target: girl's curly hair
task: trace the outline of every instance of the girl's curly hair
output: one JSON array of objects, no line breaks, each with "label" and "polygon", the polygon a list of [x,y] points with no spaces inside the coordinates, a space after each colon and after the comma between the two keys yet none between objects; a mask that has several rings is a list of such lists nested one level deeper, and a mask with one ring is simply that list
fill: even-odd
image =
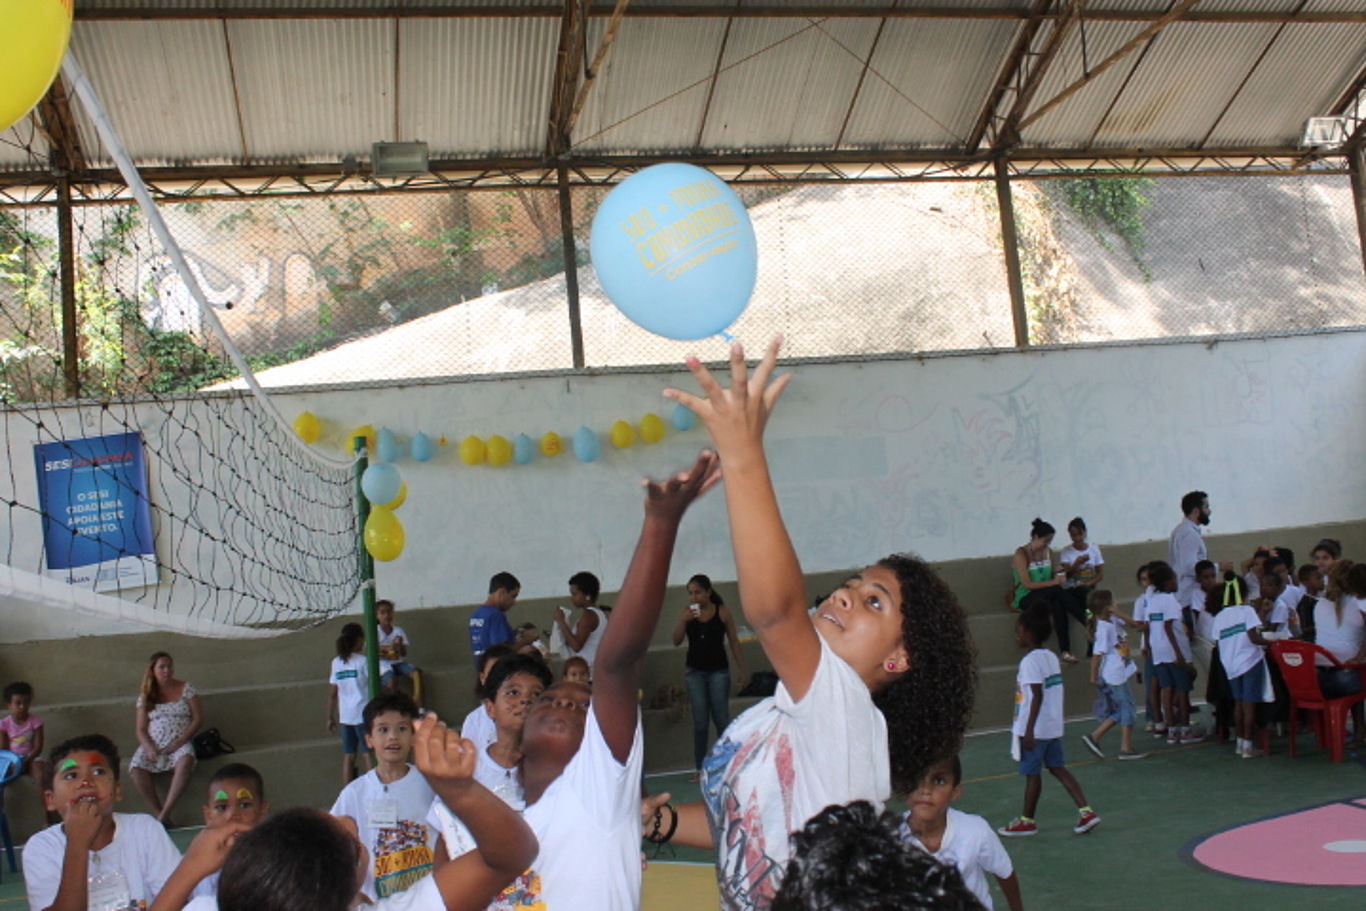
[{"label": "girl's curly hair", "polygon": [[970,635],[965,612],[953,592],[924,561],[910,554],[892,554],[876,564],[893,571],[898,577],[902,598],[902,637],[910,659],[908,672],[874,696],[874,701],[887,720],[892,787],[903,794],[913,790],[927,769],[935,762],[958,752],[973,709],[977,681],[976,652]]}]

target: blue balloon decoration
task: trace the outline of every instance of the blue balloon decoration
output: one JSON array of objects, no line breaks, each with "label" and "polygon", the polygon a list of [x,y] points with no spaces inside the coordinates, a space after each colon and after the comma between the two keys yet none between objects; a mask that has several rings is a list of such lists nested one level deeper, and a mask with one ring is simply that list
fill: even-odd
[{"label": "blue balloon decoration", "polygon": [[593,220],[590,247],[593,265],[606,294],[627,317],[646,330],[676,340],[693,340],[721,333],[739,317],[749,302],[757,277],[757,247],[753,228],[742,202],[724,182],[705,169],[679,162],[649,166],[621,183],[606,196]]},{"label": "blue balloon decoration", "polygon": [[515,463],[523,465],[528,464],[533,461],[537,445],[526,433],[519,433],[514,440],[514,451],[513,456]]},{"label": "blue balloon decoration", "polygon": [[676,404],[671,414],[671,422],[676,429],[680,431],[686,431],[691,429],[696,425],[697,419],[695,412],[680,403]]},{"label": "blue balloon decoration", "polygon": [[412,439],[410,445],[410,455],[416,462],[427,462],[434,456],[434,443],[425,433],[419,432]]},{"label": "blue balloon decoration", "polygon": [[401,449],[393,432],[389,428],[385,427],[379,430],[377,437],[376,456],[382,462],[393,463],[401,457]]},{"label": "blue balloon decoration", "polygon": [[361,478],[361,485],[363,493],[372,504],[384,505],[390,503],[398,496],[402,482],[399,471],[392,465],[381,461],[368,465]]},{"label": "blue balloon decoration", "polygon": [[585,426],[581,426],[576,432],[573,439],[573,448],[576,456],[583,462],[592,462],[598,459],[601,451],[601,445],[597,434]]}]

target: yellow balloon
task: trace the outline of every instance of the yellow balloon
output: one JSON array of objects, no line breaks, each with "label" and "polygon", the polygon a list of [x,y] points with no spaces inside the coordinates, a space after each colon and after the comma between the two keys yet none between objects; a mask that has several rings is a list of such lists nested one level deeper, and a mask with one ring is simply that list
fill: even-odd
[{"label": "yellow balloon", "polygon": [[464,464],[472,466],[483,463],[486,456],[486,445],[481,438],[471,435],[462,440],[459,446],[459,457]]},{"label": "yellow balloon", "polygon": [[632,446],[635,441],[635,432],[629,423],[623,420],[619,420],[613,424],[610,433],[610,437],[613,444],[618,448],[624,449]]},{"label": "yellow balloon", "polygon": [[644,442],[651,444],[656,443],[663,439],[666,431],[664,422],[657,414],[649,413],[642,418],[639,427],[640,435]]},{"label": "yellow balloon", "polygon": [[374,454],[376,447],[376,433],[375,429],[372,425],[366,424],[357,427],[347,434],[345,442],[345,448],[347,452],[354,452],[354,439],[357,437],[365,437],[366,441],[366,446],[368,454]]},{"label": "yellow balloon", "polygon": [[399,492],[391,502],[383,504],[383,508],[391,511],[396,510],[402,506],[406,500],[407,494],[406,481],[401,483]]},{"label": "yellow balloon", "polygon": [[322,431],[322,422],[310,412],[305,411],[297,416],[292,424],[297,435],[307,444],[315,443],[320,438]]},{"label": "yellow balloon", "polygon": [[500,435],[493,435],[488,439],[487,450],[488,461],[491,465],[500,466],[507,464],[513,456],[513,447],[507,439]]},{"label": "yellow balloon", "polygon": [[542,436],[540,440],[540,449],[542,453],[548,457],[553,457],[559,455],[563,448],[563,441],[559,434],[553,431],[549,431]]},{"label": "yellow balloon", "polygon": [[405,531],[398,519],[390,509],[382,506],[373,507],[365,525],[363,535],[366,549],[374,559],[384,562],[392,561],[402,552],[405,542]]},{"label": "yellow balloon", "polygon": [[43,97],[59,70],[71,32],[73,10],[72,0],[0,0],[0,58],[5,60],[0,86],[0,133],[21,120]]}]

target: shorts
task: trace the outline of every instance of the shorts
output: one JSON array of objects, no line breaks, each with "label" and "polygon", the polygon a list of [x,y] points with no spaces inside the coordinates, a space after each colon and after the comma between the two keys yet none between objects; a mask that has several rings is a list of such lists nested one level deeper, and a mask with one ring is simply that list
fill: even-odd
[{"label": "shorts", "polygon": [[1026,776],[1039,774],[1042,768],[1060,768],[1066,765],[1061,738],[1042,740],[1036,739],[1034,749],[1026,751],[1021,746],[1020,774]]},{"label": "shorts", "polygon": [[401,676],[412,677],[417,668],[409,662],[403,661],[396,661],[391,664],[390,669],[381,676],[381,685],[386,686],[397,676]]},{"label": "shorts", "polygon": [[1183,665],[1172,663],[1156,664],[1155,670],[1159,684],[1162,688],[1171,688],[1179,692],[1190,692],[1193,688],[1193,683],[1190,671]]},{"label": "shorts", "polygon": [[365,749],[364,732],[363,725],[357,725],[339,724],[342,749],[343,755],[351,755]]},{"label": "shorts", "polygon": [[1109,711],[1101,721],[1110,720],[1123,727],[1132,726],[1135,722],[1136,714],[1129,686],[1127,682],[1119,684],[1102,684],[1100,688],[1109,703]]},{"label": "shorts", "polygon": [[1235,678],[1230,678],[1229,683],[1233,699],[1240,702],[1250,702],[1257,703],[1262,702],[1266,672],[1266,666],[1263,661],[1259,661],[1252,668]]}]

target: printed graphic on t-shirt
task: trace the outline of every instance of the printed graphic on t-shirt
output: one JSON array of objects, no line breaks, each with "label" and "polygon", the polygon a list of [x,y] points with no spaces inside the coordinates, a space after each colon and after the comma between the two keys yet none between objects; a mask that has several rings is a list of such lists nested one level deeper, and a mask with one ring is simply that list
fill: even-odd
[{"label": "printed graphic on t-shirt", "polygon": [[335,673],[335,678],[338,680],[354,679],[358,677],[358,671],[354,669],[348,669],[346,670],[340,670]]},{"label": "printed graphic on t-shirt", "polygon": [[432,871],[433,854],[427,843],[427,829],[424,823],[407,820],[398,820],[395,826],[381,828],[377,831],[373,866],[376,898],[384,898],[407,889]]},{"label": "printed graphic on t-shirt", "polygon": [[1246,622],[1229,626],[1220,632],[1220,640],[1243,634],[1247,632]]},{"label": "printed graphic on t-shirt", "polygon": [[1045,689],[1062,685],[1063,681],[1062,675],[1059,673],[1050,675],[1045,678],[1044,685]]},{"label": "printed graphic on t-shirt", "polygon": [[[768,851],[763,820],[763,808],[753,800],[745,802],[746,795],[736,794],[728,782],[745,779],[744,769],[751,763],[767,759],[761,749],[770,745],[758,737],[743,745],[727,738],[717,743],[704,762],[703,794],[718,851],[717,872],[722,908],[731,911],[768,906],[776,893],[784,868]],[[784,798],[783,811],[789,825],[777,836],[785,838],[791,829],[791,798],[795,778],[792,744],[785,733],[772,746],[775,769]]]},{"label": "printed graphic on t-shirt", "polygon": [[534,869],[528,869],[520,875],[501,893],[493,901],[486,911],[549,911],[543,899],[543,891],[541,877]]}]

